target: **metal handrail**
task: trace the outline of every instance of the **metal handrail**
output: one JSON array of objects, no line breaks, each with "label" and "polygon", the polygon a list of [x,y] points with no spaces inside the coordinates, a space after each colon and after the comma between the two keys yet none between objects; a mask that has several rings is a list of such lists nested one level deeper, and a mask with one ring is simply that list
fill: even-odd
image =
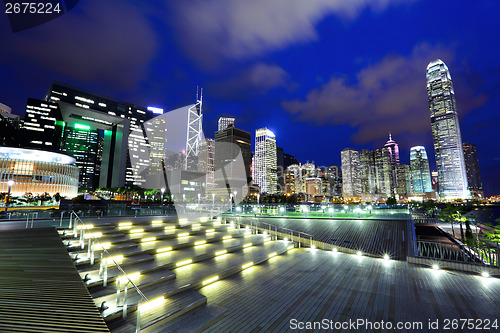
[{"label": "metal handrail", "polygon": [[[90,251],[91,244],[94,243],[101,245],[101,249],[106,253],[117,268],[124,276],[128,281],[125,285],[124,294],[125,292],[124,300],[125,302],[123,312],[123,316],[126,317],[126,306],[127,284],[130,283],[142,299],[148,302],[149,300],[136,284],[132,280],[121,266],[117,263],[113,257],[109,252],[100,242],[97,237],[91,233],[88,246]],[[81,224],[82,227],[80,237],[84,238],[85,229],[85,225],[81,219],[76,212],[72,211],[71,210],[70,217],[75,217],[75,236],[77,236],[76,227],[77,222]],[[137,309],[137,317],[136,332],[140,332],[140,309]],[[107,261],[105,269],[107,270]],[[82,248],[84,248],[84,244]],[[117,298],[118,301],[118,295]]]},{"label": "metal handrail", "polygon": [[294,233],[302,234],[307,236],[309,237],[313,237],[313,235],[300,231],[295,230],[280,226],[272,224],[265,222],[260,221],[258,222],[272,227],[273,227],[290,231]]}]

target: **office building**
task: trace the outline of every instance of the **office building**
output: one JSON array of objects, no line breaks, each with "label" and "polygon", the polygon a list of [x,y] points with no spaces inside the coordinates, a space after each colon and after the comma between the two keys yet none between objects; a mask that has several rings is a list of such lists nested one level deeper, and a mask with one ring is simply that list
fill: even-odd
[{"label": "office building", "polygon": [[[214,162],[216,171],[224,168],[226,175],[224,176],[228,179],[232,179],[247,184],[251,182],[251,158],[252,154],[251,149],[251,133],[234,127],[235,126],[230,126],[225,129],[215,133],[215,160]],[[236,162],[238,155],[241,155],[243,162],[243,166]],[[219,178],[216,177],[215,182],[225,181],[220,174]]]},{"label": "office building", "polygon": [[410,149],[410,168],[412,187],[412,193],[423,193],[432,192],[431,176],[429,168],[429,164],[427,154],[424,146],[415,146]]},{"label": "office building", "polygon": [[284,193],[285,191],[285,187],[284,176],[285,168],[284,155],[283,148],[279,147],[277,147],[277,174],[278,184],[277,193]]},{"label": "office building", "polygon": [[411,179],[410,166],[405,164],[399,164],[395,166],[396,182],[396,194],[400,197],[398,198],[407,197],[408,193],[412,192],[411,187]]},{"label": "office building", "polygon": [[198,166],[198,171],[204,173],[206,176],[206,185],[207,189],[215,187],[214,174],[215,166],[214,162],[215,156],[215,143],[214,139],[208,138],[201,142],[199,149]]},{"label": "office building", "polygon": [[224,130],[230,126],[234,126],[235,124],[235,118],[227,117],[220,117],[218,121],[218,131],[220,131]]},{"label": "office building", "polygon": [[[45,101],[55,103],[59,108],[62,117],[64,129],[63,138],[82,138],[91,135],[92,139],[87,150],[87,156],[83,161],[78,157],[81,153],[82,146],[65,145],[65,152],[77,155],[77,165],[86,169],[90,172],[89,160],[97,161],[101,160],[100,166],[96,164],[93,174],[99,176],[98,187],[107,187],[138,186],[143,185],[150,166],[150,155],[145,156],[142,152],[151,150],[143,123],[157,115],[158,111],[153,111],[143,107],[123,102],[59,82],[53,82],[45,97]],[[102,140],[102,157],[97,156],[100,149],[91,148],[95,143]],[[94,187],[97,182],[91,181]],[[82,184],[83,179],[79,179]]]},{"label": "office building", "polygon": [[394,196],[394,180],[391,159],[391,155],[389,149],[385,148],[374,150],[375,164],[375,173],[377,188],[376,193],[381,194],[387,197],[391,197]]},{"label": "office building", "polygon": [[284,164],[284,168],[285,170],[291,165],[297,164],[296,165],[300,164],[298,160],[293,156],[287,153],[284,153],[283,156]]},{"label": "office building", "polygon": [[384,146],[384,148],[387,148],[389,152],[391,161],[391,165],[392,165],[394,169],[394,166],[400,164],[399,147],[397,143],[392,139],[392,135],[390,133],[389,135],[389,139]]},{"label": "office building", "polygon": [[275,134],[267,128],[261,128],[256,130],[255,145],[255,165],[254,176],[255,174],[254,182],[260,186],[262,193],[275,194],[277,191],[277,163],[276,140]]},{"label": "office building", "polygon": [[484,198],[484,195],[481,178],[478,159],[477,155],[476,146],[470,143],[463,143],[464,158],[466,169],[468,185],[469,190],[473,198]]},{"label": "office building", "polygon": [[24,120],[21,126],[24,130],[23,147],[54,151],[61,151],[64,126],[62,115],[58,104],[56,103],[30,98],[28,98]]},{"label": "office building", "polygon": [[202,121],[203,117],[202,108],[202,95],[203,89],[201,89],[201,93],[198,99],[198,92],[196,97],[197,101],[193,106],[189,107],[188,111],[187,134],[186,144],[185,165],[185,170],[190,171],[198,171],[198,164],[199,144],[202,139]]},{"label": "office building", "polygon": [[360,168],[359,156],[359,152],[349,148],[347,148],[341,151],[341,162],[343,194],[344,199],[348,200],[360,197],[361,193]]},{"label": "office building", "polygon": [[442,60],[438,59],[429,63],[427,67],[427,89],[432,131],[439,183],[439,194],[442,199],[465,199],[470,197],[468,187],[460,129],[452,81],[448,68]]},{"label": "office building", "polygon": [[0,146],[17,147],[22,147],[23,143],[20,139],[24,136],[19,132],[21,132],[20,125],[21,124],[20,117],[11,113],[11,108],[4,104],[0,103]]},{"label": "office building", "polygon": [[375,153],[372,151],[364,149],[359,152],[360,169],[361,194],[373,194],[377,193],[376,171],[375,160]]}]

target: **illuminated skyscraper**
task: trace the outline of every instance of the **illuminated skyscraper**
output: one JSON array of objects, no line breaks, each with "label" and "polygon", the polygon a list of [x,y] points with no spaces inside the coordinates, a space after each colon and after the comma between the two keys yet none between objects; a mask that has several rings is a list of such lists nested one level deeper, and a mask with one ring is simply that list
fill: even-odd
[{"label": "illuminated skyscraper", "polygon": [[438,59],[429,63],[427,67],[427,91],[436,160],[440,190],[440,196],[445,199],[464,198],[470,198],[470,193],[468,188],[462,143],[456,106],[453,87],[450,73],[445,63],[442,60]]},{"label": "illuminated skyscraper", "polygon": [[214,179],[214,172],[215,168],[214,161],[214,153],[215,143],[214,139],[208,138],[201,142],[199,149],[198,171],[205,173],[206,177],[206,187],[211,188],[215,186]]},{"label": "illuminated skyscraper", "polygon": [[198,164],[199,144],[202,139],[202,117],[203,119],[202,107],[203,89],[201,89],[201,93],[199,99],[197,93],[197,103],[189,108],[188,115],[186,146],[185,165],[185,170],[192,171],[198,171]]},{"label": "illuminated skyscraper", "polygon": [[230,126],[230,125],[234,126],[235,122],[235,118],[221,117],[220,117],[218,121],[218,131],[220,131],[224,130]]},{"label": "illuminated skyscraper", "polygon": [[347,148],[341,151],[341,163],[343,182],[343,197],[346,198],[359,197],[361,194],[360,167],[360,161],[359,152],[349,148]]},{"label": "illuminated skyscraper", "polygon": [[263,193],[275,194],[277,190],[277,160],[276,139],[273,132],[266,128],[256,129],[255,148],[255,159],[254,182],[260,186],[262,194]]},{"label": "illuminated skyscraper", "polygon": [[431,176],[429,168],[429,164],[427,154],[424,146],[415,146],[410,149],[410,168],[412,187],[412,193],[419,193],[432,192]]},{"label": "illuminated skyscraper", "polygon": [[477,155],[476,146],[472,144],[468,143],[463,143],[463,147],[465,163],[467,175],[468,185],[470,191],[472,196],[476,198],[483,198],[484,196]]},{"label": "illuminated skyscraper", "polygon": [[389,134],[389,139],[384,146],[385,149],[386,147],[389,151],[392,166],[395,167],[395,165],[399,165],[400,163],[399,151],[399,147],[397,143],[393,140],[392,141],[392,136],[393,135]]}]

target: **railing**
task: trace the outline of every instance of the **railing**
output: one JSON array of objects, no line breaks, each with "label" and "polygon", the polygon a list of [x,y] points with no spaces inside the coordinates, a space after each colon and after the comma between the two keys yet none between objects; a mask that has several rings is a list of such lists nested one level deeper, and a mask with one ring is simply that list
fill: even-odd
[{"label": "railing", "polygon": [[[126,318],[128,305],[127,302],[128,286],[130,283],[141,298],[143,302],[148,302],[150,301],[125,271],[111,255],[106,248],[93,233],[89,231],[89,237],[85,237],[85,235],[91,228],[83,222],[76,212],[72,211],[70,212],[68,229],[73,229],[73,235],[75,239],[79,237],[79,245],[83,251],[85,248],[85,239],[88,238],[87,246],[88,250],[88,256],[90,259],[90,264],[94,266],[95,260],[94,259],[95,248],[102,250],[100,261],[99,276],[103,281],[103,286],[107,287],[108,263],[109,258],[123,276],[116,279],[117,292],[116,290],[116,307],[122,307],[123,314],[123,318]],[[137,317],[136,324],[136,333],[140,332],[140,309],[138,305],[136,313]],[[106,309],[105,301],[101,306],[101,311]],[[121,294],[121,284],[124,284],[123,297]]]},{"label": "railing", "polygon": [[[250,219],[250,223],[247,221],[242,222],[237,220],[235,222],[239,225],[247,226],[256,233],[267,233],[276,239],[287,239],[293,242],[297,242],[299,248],[302,247],[309,247],[315,249],[320,249],[329,251],[342,252],[353,254],[360,254],[360,251],[356,251],[351,249],[333,244],[315,240],[313,235],[300,231],[265,222],[259,221],[256,219]],[[225,216],[227,223],[229,216]]]},{"label": "railing", "polygon": [[438,260],[443,260],[470,263],[481,265],[496,267],[500,267],[500,252],[498,247],[485,244],[478,246],[470,247],[460,244],[438,242],[417,240],[417,256],[420,257]]}]

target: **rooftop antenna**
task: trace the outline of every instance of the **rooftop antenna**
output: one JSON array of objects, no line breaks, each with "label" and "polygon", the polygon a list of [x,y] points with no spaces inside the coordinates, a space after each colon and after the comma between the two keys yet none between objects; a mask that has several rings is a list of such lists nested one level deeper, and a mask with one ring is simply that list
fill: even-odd
[{"label": "rooftop antenna", "polygon": [[197,102],[198,100],[198,96],[199,86],[197,86],[196,97]]}]

